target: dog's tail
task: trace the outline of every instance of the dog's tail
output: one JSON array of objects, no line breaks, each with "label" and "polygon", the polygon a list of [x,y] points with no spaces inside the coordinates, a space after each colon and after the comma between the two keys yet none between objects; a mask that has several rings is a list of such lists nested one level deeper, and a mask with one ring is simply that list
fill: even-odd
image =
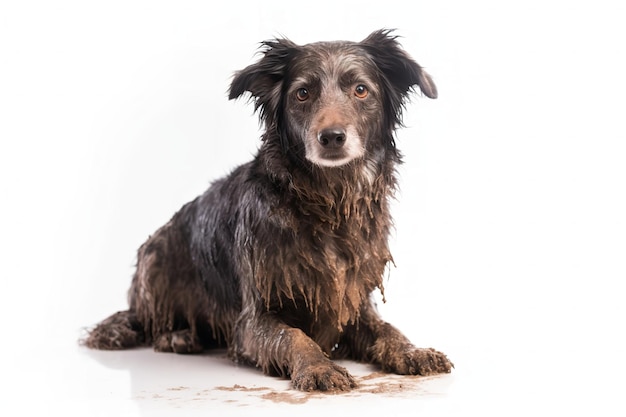
[{"label": "dog's tail", "polygon": [[80,344],[92,349],[109,350],[121,350],[144,345],[146,340],[143,327],[137,318],[135,313],[130,310],[117,312],[101,322],[93,328],[88,330],[88,334],[80,340]]}]

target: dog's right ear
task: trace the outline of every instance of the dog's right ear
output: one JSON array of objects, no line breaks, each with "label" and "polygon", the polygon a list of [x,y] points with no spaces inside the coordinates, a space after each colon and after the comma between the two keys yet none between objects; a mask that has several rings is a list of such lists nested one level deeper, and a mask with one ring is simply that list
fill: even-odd
[{"label": "dog's right ear", "polygon": [[255,110],[259,111],[261,119],[269,125],[273,123],[276,119],[280,102],[283,81],[290,61],[298,46],[287,39],[276,39],[271,41],[266,41],[261,44],[263,56],[258,62],[249,66],[235,74],[229,90],[229,99],[236,99],[248,91],[255,103]]}]

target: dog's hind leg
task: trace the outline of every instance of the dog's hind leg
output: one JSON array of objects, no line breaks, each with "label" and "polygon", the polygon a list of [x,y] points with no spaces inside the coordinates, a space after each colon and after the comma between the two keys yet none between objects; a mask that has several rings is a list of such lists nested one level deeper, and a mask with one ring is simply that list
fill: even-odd
[{"label": "dog's hind leg", "polygon": [[86,337],[81,340],[81,344],[92,349],[111,350],[115,350],[126,349],[142,345],[146,342],[143,327],[138,320],[134,312],[130,310],[126,310],[117,312],[101,322],[91,329]]},{"label": "dog's hind leg", "polygon": [[189,246],[189,238],[185,231],[187,227],[182,220],[183,216],[176,214],[170,222],[161,228],[140,247],[137,257],[137,268],[128,295],[130,309],[136,312],[136,318],[143,326],[146,344],[153,346],[155,351],[181,353],[201,353],[210,341],[210,332],[206,310],[208,303],[204,284],[194,265]]},{"label": "dog's hind leg", "polygon": [[200,353],[205,349],[202,343],[196,335],[195,332],[190,329],[180,330],[161,334],[154,342],[154,350],[160,352],[173,352],[182,354],[189,353]]}]

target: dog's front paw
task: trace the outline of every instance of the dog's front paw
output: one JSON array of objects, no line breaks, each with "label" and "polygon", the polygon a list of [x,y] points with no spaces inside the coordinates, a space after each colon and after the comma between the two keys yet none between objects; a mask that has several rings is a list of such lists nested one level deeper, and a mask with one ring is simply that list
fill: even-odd
[{"label": "dog's front paw", "polygon": [[448,359],[446,355],[431,348],[413,348],[390,356],[383,367],[392,372],[403,375],[432,375],[440,373],[450,373],[454,366],[452,362]]},{"label": "dog's front paw", "polygon": [[324,391],[347,391],[357,386],[356,382],[346,369],[329,361],[328,363],[315,364],[305,367],[292,375],[292,383],[295,388],[304,391],[313,391],[317,390]]}]

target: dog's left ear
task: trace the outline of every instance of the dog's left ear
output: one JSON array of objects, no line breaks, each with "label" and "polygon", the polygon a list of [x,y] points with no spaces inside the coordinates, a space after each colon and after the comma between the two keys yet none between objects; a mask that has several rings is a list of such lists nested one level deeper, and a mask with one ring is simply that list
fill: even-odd
[{"label": "dog's left ear", "polygon": [[433,99],[437,98],[437,89],[430,75],[423,70],[407,53],[402,50],[396,36],[391,35],[392,30],[380,30],[374,32],[361,42],[361,46],[367,50],[374,61],[385,77],[398,93],[404,96],[417,85],[424,95]]}]

